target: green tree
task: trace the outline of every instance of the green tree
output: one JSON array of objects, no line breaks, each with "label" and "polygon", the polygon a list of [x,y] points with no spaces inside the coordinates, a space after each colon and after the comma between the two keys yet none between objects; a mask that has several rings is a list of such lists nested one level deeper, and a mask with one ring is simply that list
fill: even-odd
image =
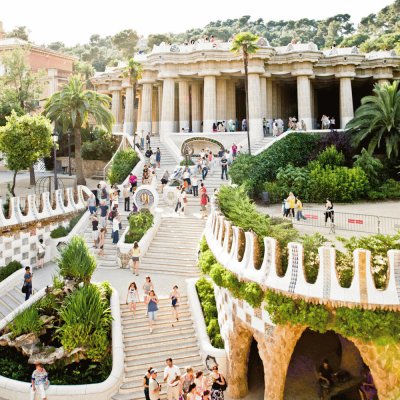
[{"label": "green tree", "polygon": [[69,78],[68,84],[63,87],[61,91],[54,93],[46,103],[44,112],[47,117],[54,121],[61,123],[65,129],[68,125],[72,126],[75,144],[75,157],[77,184],[86,184],[83,169],[81,153],[81,129],[88,124],[89,116],[93,118],[99,126],[103,126],[109,131],[111,131],[114,119],[109,109],[110,103],[110,98],[106,95],[95,92],[91,90],[85,90],[84,85],[79,75],[75,75]]},{"label": "green tree", "polygon": [[167,43],[171,41],[171,39],[169,35],[167,34],[151,34],[148,36],[147,45],[149,50],[151,51],[154,45],[158,45],[162,43],[163,42]]},{"label": "green tree", "polygon": [[11,31],[6,34],[6,37],[11,38],[16,38],[26,41],[30,40],[29,39],[29,33],[26,26],[18,26]]},{"label": "green tree", "polygon": [[[240,32],[235,36],[231,46],[231,51],[237,54],[242,54],[244,67],[245,77],[245,85],[246,107],[247,134],[248,142],[248,149],[250,155],[251,153],[249,129],[249,112],[248,89],[248,65],[249,55],[256,53],[258,49],[257,42],[259,39],[259,37],[249,32]],[[250,17],[245,15],[242,19],[242,23],[247,22]]]},{"label": "green tree", "polygon": [[394,158],[398,157],[400,148],[400,98],[399,81],[394,81],[391,85],[387,84],[380,85],[376,83],[373,90],[374,95],[364,97],[361,101],[361,105],[356,111],[354,117],[346,126],[352,136],[353,144],[358,146],[362,143],[368,144],[368,152],[373,155],[377,148],[385,147],[386,153],[388,158]]},{"label": "green tree", "polygon": [[17,172],[21,170],[27,169],[41,158],[49,155],[53,145],[51,136],[52,132],[52,128],[49,120],[43,116],[39,115],[25,115],[19,116],[13,111],[11,116],[7,117],[7,122],[5,126],[0,128],[0,150],[5,156],[7,168],[14,171],[13,181],[10,192],[15,196],[14,192]]},{"label": "green tree", "polygon": [[91,77],[95,75],[95,70],[93,66],[90,63],[82,61],[77,61],[76,63],[75,61],[73,68],[75,73],[80,74],[85,78],[85,84],[87,89],[92,89],[94,88],[90,80]]},{"label": "green tree", "polygon": [[118,33],[112,37],[112,42],[115,47],[120,50],[125,58],[129,58],[133,56],[139,37],[136,31],[131,29],[127,29]]}]

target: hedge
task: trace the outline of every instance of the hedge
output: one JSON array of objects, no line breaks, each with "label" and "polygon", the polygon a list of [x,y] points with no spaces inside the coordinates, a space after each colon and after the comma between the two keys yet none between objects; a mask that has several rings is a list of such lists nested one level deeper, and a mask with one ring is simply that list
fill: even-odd
[{"label": "hedge", "polygon": [[122,150],[115,154],[112,164],[111,168],[108,174],[108,179],[111,185],[116,184],[121,184],[126,178],[136,165],[139,161],[139,157],[136,152],[132,149],[128,149],[126,150]]},{"label": "hedge", "polygon": [[0,282],[4,280],[15,272],[23,268],[22,264],[20,262],[16,261],[12,261],[5,266],[0,268]]}]

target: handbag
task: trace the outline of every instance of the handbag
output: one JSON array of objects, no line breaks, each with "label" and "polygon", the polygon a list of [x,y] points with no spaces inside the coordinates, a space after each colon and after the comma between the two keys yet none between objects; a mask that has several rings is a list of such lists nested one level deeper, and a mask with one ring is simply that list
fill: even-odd
[{"label": "handbag", "polygon": [[28,292],[28,288],[24,283],[21,289],[21,292],[26,294]]},{"label": "handbag", "polygon": [[119,230],[122,230],[122,224],[120,221],[119,226]]}]

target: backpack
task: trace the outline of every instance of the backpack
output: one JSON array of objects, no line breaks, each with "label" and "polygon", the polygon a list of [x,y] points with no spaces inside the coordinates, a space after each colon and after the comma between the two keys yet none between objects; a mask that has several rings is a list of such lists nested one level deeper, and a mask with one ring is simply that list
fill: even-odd
[{"label": "backpack", "polygon": [[106,199],[107,197],[107,192],[105,188],[102,188],[101,193],[101,197],[102,199]]}]

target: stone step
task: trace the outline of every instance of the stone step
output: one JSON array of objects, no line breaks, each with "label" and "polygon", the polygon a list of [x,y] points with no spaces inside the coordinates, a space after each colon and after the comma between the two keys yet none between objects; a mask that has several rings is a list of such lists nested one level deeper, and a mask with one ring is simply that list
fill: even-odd
[{"label": "stone step", "polygon": [[177,268],[169,267],[161,268],[157,266],[153,266],[149,264],[142,267],[146,272],[147,273],[155,273],[160,274],[160,273],[168,275],[175,275],[180,276],[195,277],[200,275],[200,271],[196,268],[189,268],[185,267]]},{"label": "stone step", "polygon": [[[171,326],[172,322],[172,318],[159,320],[156,320],[153,326],[154,333],[160,332],[167,333],[173,330],[178,331],[186,329],[189,327],[193,330],[193,322],[191,318],[185,317],[174,323],[174,327]],[[143,321],[133,324],[133,326],[125,326],[123,323],[122,329],[124,335],[130,334],[134,334],[135,336],[148,335],[149,333],[149,324],[148,320],[143,320]]]},{"label": "stone step", "polygon": [[[162,311],[157,312],[156,319],[157,324],[159,325],[167,323],[168,324],[173,324],[179,326],[180,323],[183,322],[191,321],[191,313],[187,310],[182,311],[178,311],[179,321],[176,321],[172,314],[172,306],[171,310],[162,312]],[[137,312],[133,317],[133,313],[129,316],[125,316],[122,322],[122,326],[124,330],[129,330],[149,325],[149,321],[147,317],[144,312]]]},{"label": "stone step", "polygon": [[179,267],[177,266],[184,267],[192,267],[196,265],[196,257],[194,256],[189,258],[181,256],[177,256],[169,258],[161,254],[157,256],[150,256],[146,254],[141,263],[142,267],[151,264],[152,266],[159,267],[174,266]]},{"label": "stone step", "polygon": [[146,257],[156,256],[159,254],[163,254],[167,256],[168,257],[175,255],[186,255],[190,256],[194,254],[197,256],[197,253],[191,248],[172,248],[172,247],[157,245],[159,246],[150,246],[148,251],[146,253]]},{"label": "stone step", "polygon": [[[171,301],[169,297],[161,297],[158,302],[158,306],[160,309],[169,307]],[[187,302],[187,296],[183,294],[180,298],[181,302],[181,306],[185,306],[188,305]],[[124,304],[126,303],[121,303],[120,307],[122,311],[125,311],[129,309],[129,305]],[[145,310],[146,306],[142,303],[140,303],[137,308],[137,309],[141,309]]]},{"label": "stone step", "polygon": [[1,297],[0,300],[0,318],[2,319],[9,314],[13,310],[8,304],[4,303],[3,299]]},{"label": "stone step", "polygon": [[[24,300],[24,295],[21,291],[21,301],[18,301],[12,296],[7,292],[8,293],[3,294],[2,297],[3,302],[13,310],[19,306]],[[22,285],[21,286],[22,288]]]},{"label": "stone step", "polygon": [[[172,311],[171,299],[168,299],[168,303],[164,305],[158,304],[158,308],[157,317],[164,315],[170,315]],[[135,321],[142,316],[144,317],[147,312],[147,306],[142,302],[137,305],[135,317]],[[132,318],[133,312],[129,309],[129,305],[124,304],[125,308],[121,308],[121,315],[123,319],[128,318]],[[189,312],[190,309],[188,304],[183,302],[182,298],[179,304],[179,310],[180,314],[187,312]]]},{"label": "stone step", "polygon": [[[180,346],[181,343],[187,344],[190,343],[197,343],[197,339],[191,334],[186,334],[176,333],[172,331],[168,336],[168,340],[164,339],[162,343],[167,346],[167,345],[171,347],[174,346]],[[152,334],[140,339],[140,348],[145,348],[150,346],[150,347],[154,346],[154,339]],[[127,340],[124,340],[124,349],[127,350],[131,348],[138,347],[139,344],[137,340],[131,339]]]},{"label": "stone step", "polygon": [[142,350],[135,350],[127,351],[126,348],[124,352],[125,356],[125,363],[128,364],[132,361],[139,364],[143,360],[154,360],[156,356],[160,360],[164,360],[168,357],[170,357],[172,353],[174,357],[181,355],[185,355],[195,353],[199,353],[199,348],[197,344],[191,346],[189,345],[176,348],[171,352],[172,346],[167,346],[163,347],[162,342],[157,344],[157,346],[150,348],[146,348]]}]

